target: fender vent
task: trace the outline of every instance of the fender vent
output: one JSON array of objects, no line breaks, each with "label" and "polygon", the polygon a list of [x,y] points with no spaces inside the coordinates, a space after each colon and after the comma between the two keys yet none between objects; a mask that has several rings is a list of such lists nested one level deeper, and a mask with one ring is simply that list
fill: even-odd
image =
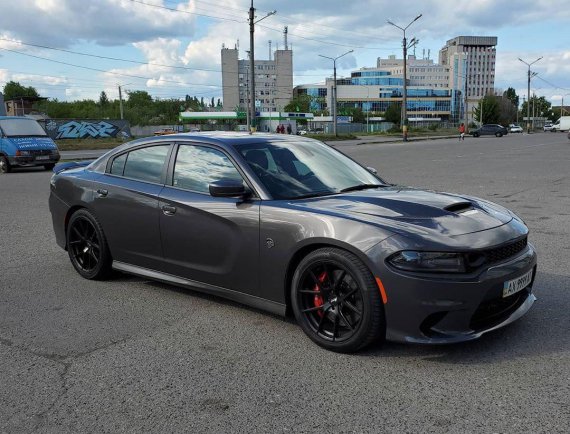
[{"label": "fender vent", "polygon": [[473,205],[469,202],[459,202],[450,205],[444,208],[444,210],[455,213],[462,213],[473,209]]}]

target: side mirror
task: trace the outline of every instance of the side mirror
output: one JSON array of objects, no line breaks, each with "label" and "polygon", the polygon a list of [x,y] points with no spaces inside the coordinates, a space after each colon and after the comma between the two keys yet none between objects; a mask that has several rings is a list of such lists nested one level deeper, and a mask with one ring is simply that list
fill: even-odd
[{"label": "side mirror", "polygon": [[246,191],[245,187],[241,181],[230,179],[221,179],[223,180],[216,181],[209,184],[209,191],[211,196],[216,197],[242,197],[246,196]]},{"label": "side mirror", "polygon": [[375,175],[377,175],[377,173],[378,173],[376,169],[372,167],[366,167],[366,169],[370,172]]}]

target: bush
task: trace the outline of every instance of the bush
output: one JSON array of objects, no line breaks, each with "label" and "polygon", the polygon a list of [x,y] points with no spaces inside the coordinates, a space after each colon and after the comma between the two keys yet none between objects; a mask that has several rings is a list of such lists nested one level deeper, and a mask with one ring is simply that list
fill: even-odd
[{"label": "bush", "polygon": [[434,123],[428,126],[428,129],[431,131],[436,131],[438,128],[438,124]]}]

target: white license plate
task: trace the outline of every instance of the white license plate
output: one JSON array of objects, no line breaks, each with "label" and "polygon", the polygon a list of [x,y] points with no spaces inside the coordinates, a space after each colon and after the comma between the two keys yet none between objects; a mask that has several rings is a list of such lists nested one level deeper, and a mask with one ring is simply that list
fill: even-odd
[{"label": "white license plate", "polygon": [[49,156],[45,155],[47,156],[38,156],[37,155],[36,160],[47,160],[51,157]]},{"label": "white license plate", "polygon": [[530,271],[519,277],[515,279],[504,282],[503,291],[503,298],[507,297],[520,291],[525,288],[531,283],[532,279],[533,270]]}]

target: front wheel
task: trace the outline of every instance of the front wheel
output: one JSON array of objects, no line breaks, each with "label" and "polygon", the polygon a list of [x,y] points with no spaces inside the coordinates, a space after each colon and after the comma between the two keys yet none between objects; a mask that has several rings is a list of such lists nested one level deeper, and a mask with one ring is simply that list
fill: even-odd
[{"label": "front wheel", "polygon": [[73,266],[83,278],[96,280],[103,279],[109,275],[111,270],[111,257],[103,230],[97,219],[88,210],[82,209],[73,214],[69,221],[67,231],[67,241],[68,253]]},{"label": "front wheel", "polygon": [[8,173],[11,171],[11,167],[9,163],[7,158],[4,156],[0,156],[0,173]]},{"label": "front wheel", "polygon": [[501,137],[504,135],[502,133],[498,132],[497,134],[496,132],[496,137]]},{"label": "front wheel", "polygon": [[479,137],[479,133],[473,133],[473,137],[478,138]]},{"label": "front wheel", "polygon": [[374,341],[382,341],[385,337],[385,320],[384,311],[378,287],[373,276],[364,264],[354,254],[335,248],[322,248],[311,253],[302,260],[294,274],[291,289],[291,303],[297,321],[309,338],[322,347],[337,352],[353,352],[363,348]]}]

